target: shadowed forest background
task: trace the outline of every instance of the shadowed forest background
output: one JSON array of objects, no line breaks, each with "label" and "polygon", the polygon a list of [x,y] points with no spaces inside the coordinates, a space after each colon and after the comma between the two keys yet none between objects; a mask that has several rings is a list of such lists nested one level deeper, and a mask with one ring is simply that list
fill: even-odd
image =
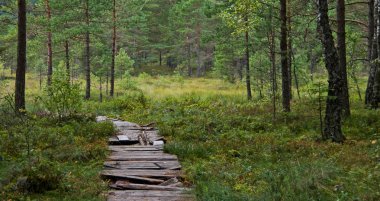
[{"label": "shadowed forest background", "polygon": [[117,132],[110,122],[96,123],[94,117],[102,115],[142,124],[155,123],[166,140],[165,151],[178,155],[186,175],[184,183],[195,186],[194,194],[201,200],[380,200],[380,115],[378,109],[380,98],[380,0],[140,0],[0,0],[0,200],[104,200],[108,184],[100,179],[99,174],[107,154],[107,139]]}]

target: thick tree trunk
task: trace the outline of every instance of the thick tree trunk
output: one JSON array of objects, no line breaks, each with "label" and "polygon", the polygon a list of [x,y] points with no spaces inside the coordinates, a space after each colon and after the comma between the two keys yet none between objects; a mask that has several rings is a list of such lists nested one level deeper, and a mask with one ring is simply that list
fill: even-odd
[{"label": "thick tree trunk", "polygon": [[17,67],[16,71],[15,92],[15,106],[16,112],[21,112],[19,111],[25,109],[25,85],[26,63],[26,10],[26,4],[25,0],[18,0],[18,35],[17,58]]},{"label": "thick tree trunk", "polygon": [[70,71],[70,60],[69,47],[69,43],[67,39],[65,42],[65,50],[66,66],[66,70],[67,74],[68,82],[70,82],[70,76],[71,78]]},{"label": "thick tree trunk", "polygon": [[287,40],[288,40],[287,33],[287,11],[286,0],[282,0],[280,1],[281,7],[280,11],[281,23],[281,39],[280,43],[281,55],[282,77],[282,90],[283,102],[282,100],[283,110],[286,112],[290,112],[290,82],[288,60],[288,49]]},{"label": "thick tree trunk", "polygon": [[[250,66],[249,43],[249,35],[248,31],[245,31],[245,37],[246,55],[246,80],[247,96],[248,100],[252,100],[251,84],[250,75]],[[248,20],[246,16],[245,20],[247,25],[248,25]]]},{"label": "thick tree trunk", "polygon": [[113,0],[113,29],[112,46],[112,56],[111,67],[111,71],[110,86],[111,84],[110,92],[110,96],[112,97],[114,96],[114,92],[115,74],[115,60],[117,48],[116,47],[116,0]]},{"label": "thick tree trunk", "polygon": [[91,95],[91,78],[90,59],[90,35],[89,30],[88,30],[90,25],[89,18],[89,0],[86,0],[85,14],[86,20],[87,29],[85,35],[85,51],[86,67],[85,71],[86,75],[86,90],[85,99],[90,99]]},{"label": "thick tree trunk", "polygon": [[328,96],[326,102],[325,126],[322,138],[324,140],[330,139],[335,142],[342,143],[345,139],[341,129],[341,119],[342,111],[341,100],[338,96],[341,94],[343,83],[342,84],[341,72],[339,68],[339,63],[337,51],[334,45],[334,41],[329,23],[328,10],[328,4],[327,0],[318,0],[319,20],[318,18],[319,27],[322,33],[321,40],[324,50],[324,55],[326,68],[328,72]]},{"label": "thick tree trunk", "polygon": [[47,47],[48,55],[47,64],[48,68],[47,73],[47,85],[50,86],[52,81],[52,75],[53,71],[52,62],[52,40],[51,23],[51,11],[50,4],[49,0],[45,0],[46,13],[47,17],[48,24],[47,37]]},{"label": "thick tree trunk", "polygon": [[370,68],[365,97],[365,104],[369,106],[373,97],[373,89],[375,77],[376,69],[377,67],[374,61],[378,56],[377,45],[376,40],[377,42],[377,30],[374,28],[376,27],[375,12],[377,17],[377,7],[375,7],[375,0],[369,0],[368,25],[369,29],[368,34],[368,56],[369,64]]},{"label": "thick tree trunk", "polygon": [[[374,75],[373,94],[371,101],[371,108],[376,109],[378,108],[380,100],[380,63],[378,62],[377,62],[373,65],[375,65]],[[380,48],[380,0],[377,0],[377,31],[377,39],[376,44],[377,42],[377,48]],[[379,60],[380,58],[380,53],[379,55],[380,50],[378,49],[377,51],[378,55],[377,60]]]},{"label": "thick tree trunk", "polygon": [[348,88],[347,71],[346,50],[346,42],[345,21],[345,0],[337,0],[337,5],[336,9],[337,15],[337,42],[338,46],[337,48],[339,60],[339,68],[341,72],[342,82],[342,92],[340,96],[342,105],[342,111],[344,116],[350,116],[350,108],[349,93]]}]

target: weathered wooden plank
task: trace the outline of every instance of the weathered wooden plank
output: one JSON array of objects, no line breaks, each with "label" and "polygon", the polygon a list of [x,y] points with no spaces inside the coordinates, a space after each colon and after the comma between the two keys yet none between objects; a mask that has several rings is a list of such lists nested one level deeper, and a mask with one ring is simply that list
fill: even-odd
[{"label": "weathered wooden plank", "polygon": [[125,198],[130,197],[176,197],[180,196],[185,197],[194,197],[187,191],[168,191],[150,190],[125,190],[121,191],[111,191],[110,190],[109,195],[114,196],[122,197],[124,196]]},{"label": "weathered wooden plank", "polygon": [[138,124],[130,122],[117,120],[112,122],[114,123],[113,124],[117,127],[119,128],[120,127],[127,127],[136,128],[140,128],[140,126]]},{"label": "weathered wooden plank", "polygon": [[170,154],[165,155],[165,154],[160,155],[156,154],[158,155],[112,155],[108,157],[108,160],[115,161],[161,161],[176,160],[178,159],[177,156],[173,155],[168,155]]},{"label": "weathered wooden plank", "polygon": [[103,177],[116,178],[126,178],[129,176],[149,177],[154,178],[169,178],[176,177],[181,175],[181,173],[180,171],[170,170],[135,170],[131,169],[133,170],[104,170],[100,173]]},{"label": "weathered wooden plank", "polygon": [[132,196],[128,196],[127,198],[115,196],[108,196],[107,201],[192,201],[196,199],[194,198],[185,196],[169,197],[146,197]]},{"label": "weathered wooden plank", "polygon": [[110,169],[125,169],[123,170],[130,169],[155,169],[159,170],[160,169],[164,169],[152,163],[148,163],[150,164],[133,164],[125,166],[117,165],[109,165],[105,164],[104,167]]},{"label": "weathered wooden plank", "polygon": [[109,140],[110,143],[115,142],[119,142],[118,138],[116,137],[110,137]]},{"label": "weathered wooden plank", "polygon": [[118,140],[121,141],[130,141],[130,138],[126,135],[117,135]]},{"label": "weathered wooden plank", "polygon": [[137,183],[152,184],[159,184],[165,181],[166,180],[154,178],[150,178],[135,176],[123,176],[123,179]]},{"label": "weathered wooden plank", "polygon": [[173,155],[171,154],[165,153],[161,150],[162,151],[125,151],[121,150],[119,151],[113,151],[111,152],[111,156],[127,156],[131,155],[138,156],[142,156],[155,155],[153,156],[162,155]]},{"label": "weathered wooden plank", "polygon": [[119,189],[136,190],[153,190],[172,191],[184,191],[189,189],[184,188],[168,186],[153,185],[141,184],[137,184],[125,181],[118,181],[115,183],[115,187]]},{"label": "weathered wooden plank", "polygon": [[176,156],[172,154],[165,153],[162,151],[112,151],[111,154],[111,156],[124,156],[137,155],[142,156],[146,155],[163,156]]},{"label": "weathered wooden plank", "polygon": [[104,164],[105,167],[113,168],[118,169],[130,169],[147,168],[151,167],[153,169],[173,169],[173,167],[179,167],[180,165],[178,161],[174,160],[170,161],[106,161]]},{"label": "weathered wooden plank", "polygon": [[121,146],[123,145],[118,146],[114,145],[116,146],[109,146],[109,148],[108,149],[112,151],[160,151],[164,149],[162,147],[152,146],[137,147],[131,146]]}]

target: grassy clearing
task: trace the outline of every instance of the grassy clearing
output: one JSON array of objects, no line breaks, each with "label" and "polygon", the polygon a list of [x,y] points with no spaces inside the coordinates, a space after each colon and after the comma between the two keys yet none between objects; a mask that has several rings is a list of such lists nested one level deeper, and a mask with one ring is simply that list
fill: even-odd
[{"label": "grassy clearing", "polygon": [[[272,118],[271,104],[268,99],[264,99],[247,102],[244,95],[244,88],[239,85],[234,85],[211,79],[193,79],[175,83],[172,78],[160,78],[138,83],[145,97],[138,92],[131,93],[99,105],[99,113],[109,114],[110,111],[126,120],[142,123],[157,122],[160,130],[169,140],[166,150],[179,156],[184,165],[188,181],[196,184],[196,192],[199,200],[380,200],[380,143],[380,120],[379,111],[372,111],[365,109],[357,96],[356,91],[352,91],[352,116],[344,121],[344,132],[348,139],[343,145],[319,141],[320,132],[317,96],[311,92],[302,94],[302,100],[293,100],[293,112],[288,114],[279,113],[275,122]],[[311,86],[303,86],[302,91],[308,91]],[[170,83],[163,87],[161,82]]]},{"label": "grassy clearing", "polygon": [[[123,119],[143,124],[157,121],[159,129],[168,140],[166,150],[179,156],[187,174],[187,181],[195,184],[198,200],[354,200],[380,200],[380,112],[365,109],[353,88],[351,92],[352,108],[352,116],[344,120],[344,133],[348,139],[344,145],[318,141],[320,134],[317,94],[315,90],[316,86],[311,84],[302,86],[301,101],[295,95],[292,105],[293,112],[288,114],[278,113],[275,122],[272,118],[272,108],[269,96],[259,99],[255,92],[255,101],[246,102],[244,85],[227,83],[221,80],[201,78],[197,79],[185,79],[178,76],[151,76],[143,74],[128,81],[129,91],[125,93],[119,93],[118,97],[101,103],[97,102],[97,90],[93,90],[93,100],[84,103],[83,112],[100,115],[118,116]],[[79,194],[83,200],[100,199],[99,188],[84,184],[83,180],[91,178],[93,185],[102,185],[96,174],[102,159],[98,158],[90,163],[82,163],[68,162],[67,169],[73,168],[71,177],[66,178],[63,186],[71,186],[72,192],[65,194],[68,200],[73,199],[72,194]],[[52,199],[63,192],[56,190],[40,195],[33,195],[35,199]],[[127,81],[119,81],[117,91],[122,92]],[[82,140],[68,148],[81,147]],[[362,92],[366,83],[363,78],[361,85]],[[88,168],[88,164],[93,164],[95,168]],[[267,86],[262,91],[269,91]],[[83,135],[85,140],[89,136]],[[30,93],[39,94],[35,91]]]}]

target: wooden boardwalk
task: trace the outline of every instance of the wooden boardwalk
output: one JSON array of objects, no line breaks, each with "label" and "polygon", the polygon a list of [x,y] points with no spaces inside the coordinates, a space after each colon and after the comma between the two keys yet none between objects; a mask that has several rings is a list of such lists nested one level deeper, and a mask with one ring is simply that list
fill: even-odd
[{"label": "wooden boardwalk", "polygon": [[109,138],[109,148],[111,153],[104,165],[104,169],[101,173],[102,178],[109,181],[110,190],[107,197],[107,201],[192,201],[196,198],[191,194],[190,189],[185,187],[181,181],[181,166],[178,160],[177,156],[169,154],[163,152],[164,141],[163,137],[158,134],[158,130],[149,126],[141,126],[133,123],[112,119],[108,119],[105,117],[98,117],[97,121],[104,121],[108,120],[112,121],[118,131],[117,136]]}]

